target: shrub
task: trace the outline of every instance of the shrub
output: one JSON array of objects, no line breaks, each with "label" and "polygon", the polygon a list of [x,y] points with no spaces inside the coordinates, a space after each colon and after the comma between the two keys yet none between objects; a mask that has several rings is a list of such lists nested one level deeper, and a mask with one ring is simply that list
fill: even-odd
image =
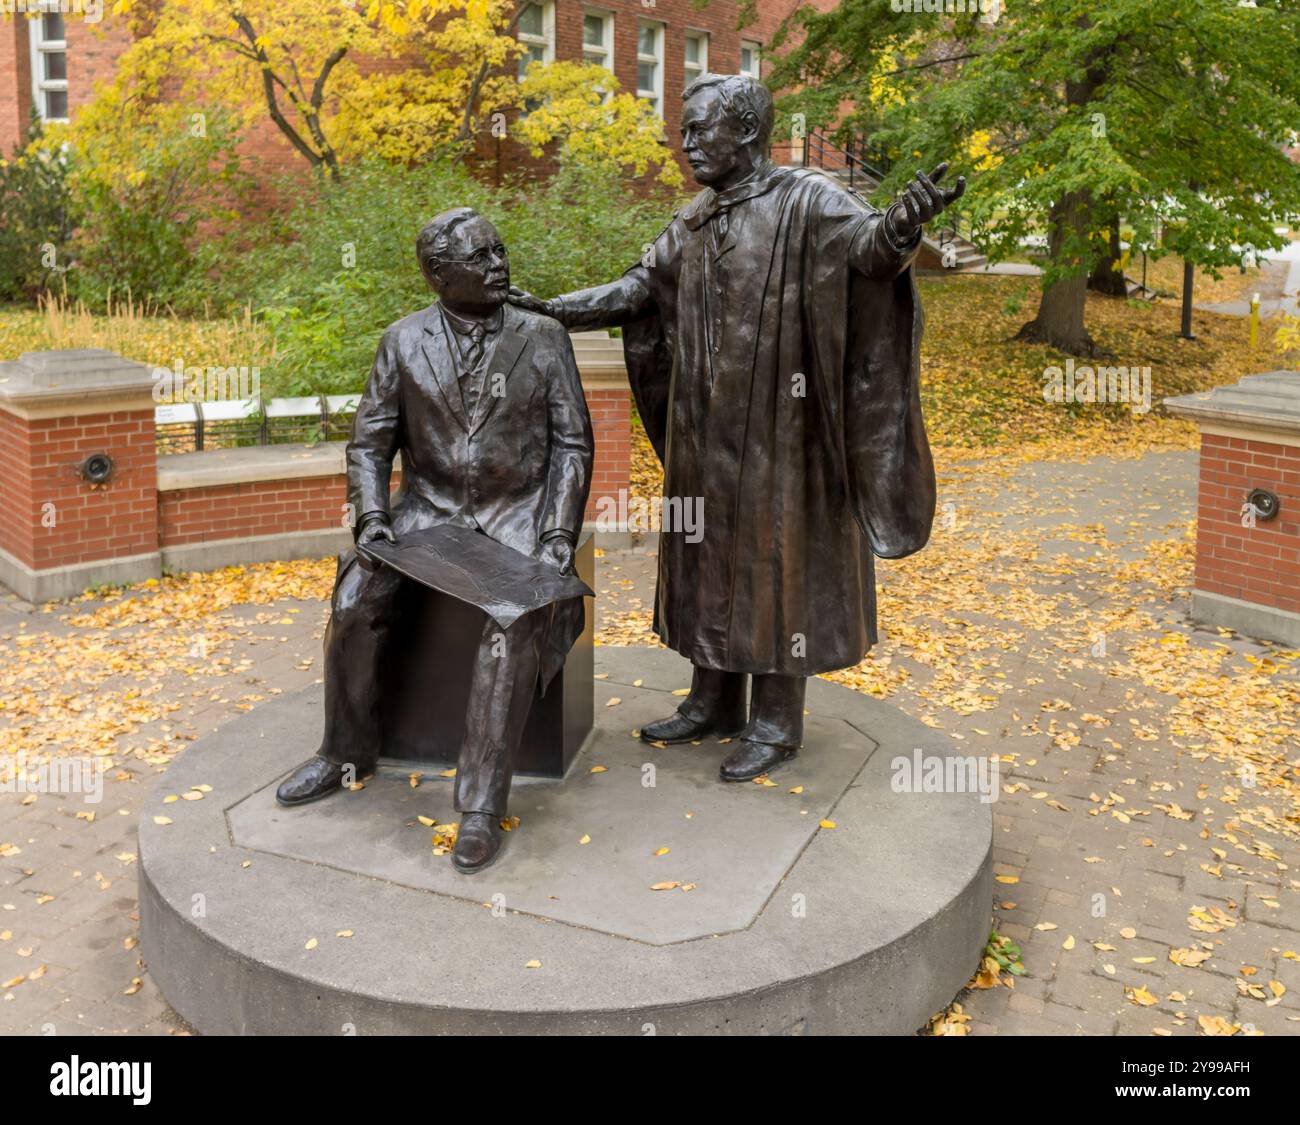
[{"label": "shrub", "polygon": [[6,300],[30,299],[47,290],[61,287],[60,279],[69,259],[69,243],[74,225],[72,200],[68,182],[69,160],[64,148],[45,145],[41,119],[33,112],[25,144],[16,149],[11,160],[0,162],[0,297]]},{"label": "shrub", "polygon": [[477,182],[461,165],[442,161],[409,168],[374,162],[351,167],[341,182],[301,187],[287,214],[267,218],[256,240],[258,249],[244,256],[236,272],[226,274],[228,302],[249,301],[275,334],[279,359],[276,373],[263,384],[274,394],[340,393],[361,389],[384,327],[433,300],[415,260],[414,242],[420,227],[436,214],[453,206],[472,206],[495,222],[510,250],[513,284],[548,295],[610,280],[635,261],[672,211],[668,201],[641,198],[615,176],[567,170],[545,181],[517,181],[498,190]]},{"label": "shrub", "polygon": [[115,115],[106,114],[98,102],[81,114],[69,133],[73,154],[71,184],[78,206],[80,222],[74,238],[75,269],[68,274],[69,294],[96,306],[105,306],[113,294],[130,293],[138,300],[169,305],[182,312],[204,309],[209,291],[208,273],[222,263],[224,241],[216,232],[234,227],[247,186],[235,150],[238,138],[231,118],[219,111],[196,112],[182,105],[150,106],[146,112],[127,108]]}]

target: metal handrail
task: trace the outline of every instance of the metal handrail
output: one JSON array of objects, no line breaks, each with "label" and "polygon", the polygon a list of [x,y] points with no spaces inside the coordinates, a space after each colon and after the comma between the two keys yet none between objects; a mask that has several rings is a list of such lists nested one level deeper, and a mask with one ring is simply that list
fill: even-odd
[{"label": "metal handrail", "polygon": [[[859,176],[873,186],[885,178],[892,163],[883,149],[867,144],[861,135],[855,133],[850,140],[850,147],[845,147],[818,130],[810,130],[801,139],[803,143],[798,154],[800,166],[819,168],[826,171],[847,171],[850,189]],[[798,138],[780,146],[789,148],[793,158]]]}]

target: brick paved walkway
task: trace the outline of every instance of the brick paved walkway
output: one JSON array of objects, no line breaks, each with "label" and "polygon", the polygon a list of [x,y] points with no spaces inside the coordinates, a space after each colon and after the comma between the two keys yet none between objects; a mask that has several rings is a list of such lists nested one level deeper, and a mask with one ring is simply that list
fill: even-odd
[{"label": "brick paved walkway", "polygon": [[[1215,653],[1208,680],[1249,674],[1268,649],[1188,625],[1181,591],[1169,587],[1150,547],[1179,540],[1193,509],[1194,456],[1177,452],[1124,461],[1024,466],[996,480],[958,474],[941,488],[941,523],[926,558],[932,584],[918,608],[899,600],[913,572],[892,563],[881,567],[883,644],[873,659],[874,674],[898,706],[953,735],[966,752],[1004,754],[1001,795],[994,809],[998,931],[1021,944],[1027,973],[1014,984],[961,995],[971,1034],[1197,1033],[1201,1017],[1273,1035],[1300,1030],[1300,962],[1284,955],[1300,953],[1300,833],[1281,787],[1251,789],[1239,763],[1209,754],[1205,732],[1224,718],[1221,703],[1192,709],[1151,682],[1158,668],[1151,645],[1174,645],[1187,667]],[[104,800],[93,807],[72,796],[0,794],[0,840],[20,849],[0,860],[0,980],[43,973],[0,991],[0,1032],[75,1031],[174,1033],[185,1029],[155,989],[136,949],[134,823],[152,767],[137,761],[106,781]],[[248,704],[241,696],[296,690],[318,677],[323,602],[287,602],[230,611],[233,666],[250,661],[215,692],[175,675],[164,686],[183,706],[166,721],[134,734],[183,741],[210,730]],[[646,550],[606,552],[597,571],[600,621],[612,642],[644,640],[655,562]],[[27,632],[68,630],[65,611],[47,615],[10,599],[0,602],[0,660],[16,659],[15,638]],[[963,580],[980,596],[972,606],[944,599]],[[946,647],[914,659],[917,638],[941,639]],[[1209,954],[1196,968],[1170,962],[1171,949],[1190,961]],[[1086,640],[1101,631],[1107,650],[1099,657]],[[1027,542],[1040,545],[1038,558],[1026,558]],[[1300,766],[1300,743],[1287,750]]]}]

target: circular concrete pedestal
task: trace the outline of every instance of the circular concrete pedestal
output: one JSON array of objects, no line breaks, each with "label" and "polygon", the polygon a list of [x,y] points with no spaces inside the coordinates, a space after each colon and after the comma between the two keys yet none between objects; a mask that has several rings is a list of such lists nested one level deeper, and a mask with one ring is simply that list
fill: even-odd
[{"label": "circular concrete pedestal", "polygon": [[[170,768],[142,815],[139,856],[143,946],[150,971],[175,1009],[201,1033],[490,1033],[911,1033],[951,1000],[976,969],[991,917],[991,805],[973,792],[915,792],[896,760],[955,755],[952,743],[888,705],[817,679],[809,683],[804,751],[763,784],[721,784],[716,769],[728,750],[715,741],[658,749],[638,742],[631,730],[672,712],[691,676],[688,663],[663,650],[597,648],[596,730],[564,782],[517,778],[510,811],[521,818],[494,867],[463,877],[433,851],[425,819],[453,821],[451,782],[429,771],[413,789],[408,766],[385,766],[360,790],[287,811],[273,801],[278,779],[316,749],[323,721],[319,687],[264,705],[195,744]],[[198,786],[210,786],[202,800],[163,801]]]}]

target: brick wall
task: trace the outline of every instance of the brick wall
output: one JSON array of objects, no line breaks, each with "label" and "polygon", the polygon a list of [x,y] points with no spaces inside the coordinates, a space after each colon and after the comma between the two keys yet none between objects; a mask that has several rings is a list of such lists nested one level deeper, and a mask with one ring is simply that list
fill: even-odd
[{"label": "brick wall", "polygon": [[202,542],[342,527],[347,488],[343,476],[266,481],[162,492],[158,494],[158,520],[159,546],[173,547]]},{"label": "brick wall", "polygon": [[[702,10],[696,8],[692,0],[656,0],[653,7],[644,7],[640,0],[607,0],[589,5],[573,0],[555,0],[555,58],[561,61],[581,61],[583,57],[583,18],[587,7],[614,12],[614,73],[624,91],[636,91],[638,23],[641,19],[664,24],[663,76],[665,135],[690,185],[690,170],[680,152],[681,92],[685,85],[684,38],[686,31],[709,32],[709,69],[733,74],[739,67],[741,38],[764,41],[780,20],[769,16],[744,34],[737,29],[737,5],[735,0],[715,0]],[[510,143],[497,144],[491,137],[481,137],[471,166],[487,179],[521,170],[547,172],[554,166],[548,159],[534,160],[521,145]],[[241,151],[266,166],[281,170],[306,170],[306,164],[268,120],[253,126]],[[388,60],[367,64],[367,69],[395,69],[399,64]]]},{"label": "brick wall", "polygon": [[[170,548],[223,540],[339,528],[342,524],[347,484],[341,475],[251,482],[165,490],[158,493],[157,546]],[[586,392],[595,435],[596,459],[585,519],[594,521],[599,497],[617,495],[628,488],[630,465],[630,395],[626,388],[597,388]],[[400,474],[394,474],[393,486],[400,482]]]},{"label": "brick wall", "polygon": [[[756,22],[748,30],[737,30],[737,0],[714,0],[701,10],[690,0],[655,0],[654,6],[644,6],[641,0],[606,0],[589,6],[614,13],[614,72],[624,90],[636,90],[637,25],[642,18],[664,24],[663,86],[666,139],[678,153],[681,107],[680,93],[685,83],[684,34],[688,30],[709,32],[709,68],[717,72],[734,72],[738,69],[741,38],[766,43],[796,0],[760,0]],[[111,78],[116,60],[131,41],[127,17],[114,15],[106,3],[100,23],[88,24],[76,14],[67,15],[69,99],[73,114],[92,97],[95,83]],[[32,98],[26,19],[0,17],[0,152],[7,156],[22,137]],[[268,119],[251,127],[241,151],[261,172],[293,171],[308,175],[307,165]],[[581,61],[583,15],[587,5],[576,0],[555,0],[555,54],[559,60]],[[538,166],[520,145],[503,145],[502,171]],[[373,60],[363,64],[367,70],[393,70],[404,64],[393,60]],[[495,147],[487,144],[479,153],[478,166],[495,165]],[[819,7],[832,0],[816,0]]]},{"label": "brick wall", "polygon": [[29,44],[25,19],[0,15],[0,158],[7,159],[24,136],[32,99]]},{"label": "brick wall", "polygon": [[[118,56],[125,50],[131,39],[126,16],[114,16],[107,4],[99,23],[87,23],[79,14],[70,12],[64,16],[68,48],[68,89],[70,112],[75,115],[77,108],[92,99],[96,83],[111,80]],[[27,18],[19,16],[0,16],[0,154],[7,158],[24,137],[33,99]]]},{"label": "brick wall", "polygon": [[68,85],[70,112],[74,117],[78,108],[93,99],[96,84],[110,82],[114,76],[117,58],[130,44],[131,36],[126,15],[113,15],[110,3],[105,3],[102,18],[99,23],[89,24],[73,13],[64,17],[68,47]]},{"label": "brick wall", "polygon": [[31,514],[35,506],[32,500],[29,433],[25,421],[0,409],[0,481],[4,482],[3,503],[0,503],[0,545],[26,565],[33,565],[34,539]]},{"label": "brick wall", "polygon": [[[681,93],[686,84],[684,61],[686,31],[704,31],[709,33],[708,58],[710,71],[733,74],[739,67],[741,33],[736,28],[736,5],[733,0],[717,0],[701,11],[689,0],[656,0],[652,8],[625,1],[591,5],[614,11],[614,73],[624,91],[637,91],[637,48],[638,26],[642,20],[664,24],[663,45],[662,105],[666,140],[677,156],[688,185],[692,184],[689,166],[680,155]],[[580,62],[583,56],[583,21],[585,5],[569,0],[556,0],[556,58]]]},{"label": "brick wall", "polygon": [[[1202,435],[1200,468],[1196,574],[1195,589],[1300,613],[1300,446],[1206,433]],[[1243,527],[1241,512],[1247,496],[1253,488],[1264,488],[1278,495],[1281,510],[1275,520],[1257,522],[1254,528]]]},{"label": "brick wall", "polygon": [[[151,409],[47,419],[28,420],[0,411],[0,470],[6,483],[6,503],[0,516],[0,543],[26,566],[41,569],[156,552],[158,544],[153,413]],[[80,464],[88,455],[103,452],[114,460],[114,473],[103,485],[92,484],[80,478]]]}]

